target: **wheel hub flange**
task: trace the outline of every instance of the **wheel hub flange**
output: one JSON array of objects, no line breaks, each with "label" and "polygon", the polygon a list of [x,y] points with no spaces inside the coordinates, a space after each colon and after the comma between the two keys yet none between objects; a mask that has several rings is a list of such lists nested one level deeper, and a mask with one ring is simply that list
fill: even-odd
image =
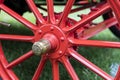
[{"label": "wheel hub flange", "polygon": [[68,46],[68,42],[64,32],[57,26],[48,24],[49,25],[45,25],[43,26],[36,32],[35,37],[36,35],[35,39],[35,43],[34,43],[32,48],[33,52],[37,55],[42,55],[40,54],[48,53],[46,54],[50,57],[48,58],[55,58],[53,59],[58,58],[65,54],[66,50]]}]

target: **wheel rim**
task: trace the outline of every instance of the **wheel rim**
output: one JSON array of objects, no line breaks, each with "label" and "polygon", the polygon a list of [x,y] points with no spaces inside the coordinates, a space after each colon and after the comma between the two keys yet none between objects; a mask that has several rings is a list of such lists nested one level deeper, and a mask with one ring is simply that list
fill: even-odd
[{"label": "wheel rim", "polygon": [[[120,32],[119,24],[115,24],[117,25],[114,25],[109,28],[114,35],[119,38],[120,36],[119,34]],[[105,20],[115,16],[113,12],[114,11],[110,11],[110,12],[104,14],[103,17]],[[103,0],[101,0],[101,1],[102,1]],[[119,1],[118,2],[119,4]]]},{"label": "wheel rim", "polygon": [[[120,29],[118,24],[114,25],[109,28],[114,35],[119,38],[120,37],[119,32],[120,34]],[[113,17],[114,17],[112,10],[111,12],[104,14],[103,17],[105,20],[110,18]]]},{"label": "wheel rim", "polygon": [[[99,31],[92,33],[88,31],[84,30],[87,35],[78,38],[78,35],[76,38],[76,32],[77,34],[81,31],[78,30],[83,30],[81,26],[84,26],[92,20],[103,14],[103,12],[111,10],[108,4],[102,5],[99,7],[101,11],[97,12],[97,10],[94,10],[87,18],[85,15],[86,19],[83,18],[81,21],[77,22],[73,20],[71,20],[73,23],[73,24],[70,22],[66,23],[68,21],[68,16],[71,10],[73,4],[75,0],[68,0],[66,5],[62,14],[56,18],[56,16],[54,13],[53,0],[46,0],[48,9],[48,14],[46,22],[45,20],[38,10],[33,1],[34,0],[26,0],[31,10],[34,14],[37,20],[37,24],[33,24],[27,20],[17,14],[13,11],[7,7],[6,7],[1,1],[0,8],[22,23],[34,33],[34,36],[30,36],[14,35],[0,34],[0,39],[3,40],[13,40],[20,41],[29,42],[33,43],[33,47],[35,44],[35,42],[38,42],[37,47],[38,46],[40,46],[38,44],[45,44],[40,40],[47,41],[47,45],[49,45],[41,50],[45,49],[46,50],[41,53],[43,54],[40,53],[37,55],[41,56],[41,59],[37,69],[36,70],[34,75],[33,76],[32,80],[38,80],[41,74],[47,60],[51,60],[50,61],[52,65],[52,70],[53,80],[59,80],[59,62],[63,64],[68,73],[73,80],[79,80],[79,79],[69,60],[69,57],[71,57],[79,62],[95,73],[102,77],[102,78],[107,80],[111,80],[114,78],[108,74],[98,67],[85,58],[75,51],[74,46],[91,46],[116,48],[120,48],[120,43],[116,42],[98,41],[90,40],[86,40],[90,37],[94,36],[95,33],[96,35]],[[21,63],[27,59],[33,56],[35,54],[32,52],[38,52],[35,47],[35,51],[34,49],[24,54],[24,55],[9,63],[7,61],[4,56],[4,54],[2,48],[3,47],[0,47],[1,54],[0,62],[1,60],[0,66],[3,68],[0,68],[2,72],[0,72],[0,74],[3,79],[14,80],[18,80],[18,79],[14,73],[13,74],[12,68]],[[117,22],[114,18],[112,18],[102,23],[106,24],[101,26],[109,27]],[[104,30],[104,28],[100,28],[98,26],[95,30],[100,30],[100,31]],[[87,34],[88,32],[92,34],[89,35]],[[95,29],[90,29],[90,31],[92,31]],[[91,17],[93,18],[88,18]],[[108,26],[107,24],[108,22]]]}]

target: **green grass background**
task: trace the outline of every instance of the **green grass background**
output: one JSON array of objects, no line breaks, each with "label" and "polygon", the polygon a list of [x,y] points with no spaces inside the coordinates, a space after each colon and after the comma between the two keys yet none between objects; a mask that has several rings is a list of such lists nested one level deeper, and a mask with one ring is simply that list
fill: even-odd
[{"label": "green grass background", "polygon": [[[120,63],[120,50],[118,49],[106,48],[88,47],[81,47],[83,46],[79,47],[78,52],[86,58],[95,64],[108,73],[110,73],[110,66],[114,63]],[[4,52],[9,62],[10,62],[15,59],[32,49],[31,48],[32,44],[30,43],[21,42],[13,41],[2,41],[2,45],[3,45]],[[14,19],[2,11],[1,12],[0,17],[0,21],[3,21],[11,24],[11,27],[0,26],[0,33],[13,34],[31,35],[33,35],[31,31],[29,29],[25,28],[25,26],[18,22]],[[24,62],[25,63],[20,64],[13,69],[16,74],[20,79],[21,80],[31,80],[32,77],[37,66],[39,62],[40,58],[39,56],[34,56]],[[79,63],[76,61],[72,59],[70,59],[71,63],[73,66],[78,75],[81,80],[104,80],[92,72],[88,69],[87,69]],[[117,39],[108,29],[98,34],[91,38],[91,39],[96,40],[116,41],[119,41],[118,37]],[[52,80],[51,65],[49,61],[48,61],[44,70],[41,78],[39,79],[42,80]],[[60,79],[63,80],[70,80],[70,78],[67,73],[65,69],[61,63],[60,65]],[[35,19],[33,15],[30,13],[28,12],[24,14],[24,17],[34,23],[35,23]],[[73,18],[73,17],[78,20],[77,13],[76,14],[76,15],[74,14],[69,17]],[[98,19],[94,21],[98,22],[102,21],[102,17],[101,17]],[[86,10],[84,13],[88,13],[89,11],[90,10]],[[83,12],[79,12],[82,13],[83,13]],[[57,7],[56,9],[58,9]]]}]

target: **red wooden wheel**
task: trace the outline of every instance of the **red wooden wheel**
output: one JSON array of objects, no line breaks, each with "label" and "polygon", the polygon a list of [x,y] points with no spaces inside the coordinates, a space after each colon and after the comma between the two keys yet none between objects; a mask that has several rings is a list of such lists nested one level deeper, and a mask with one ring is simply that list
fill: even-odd
[{"label": "red wooden wheel", "polygon": [[[113,80],[113,77],[108,74],[91,62],[78,53],[74,48],[80,45],[81,46],[94,46],[99,47],[116,48],[120,48],[120,43],[118,42],[101,41],[93,40],[89,40],[87,39],[91,37],[103,30],[117,23],[116,19],[115,18],[111,18],[91,27],[91,21],[95,19],[99,16],[103,14],[111,9],[109,4],[108,3],[104,3],[101,5],[94,6],[97,8],[92,8],[90,13],[86,16],[82,16],[81,20],[79,21],[78,22],[68,18],[68,16],[75,1],[76,0],[68,0],[62,13],[58,15],[54,14],[54,11],[53,0],[46,0],[47,4],[47,8],[48,16],[44,19],[41,13],[40,13],[35,5],[33,0],[26,0],[27,3],[29,7],[34,14],[37,20],[37,21],[36,25],[30,22],[6,6],[4,5],[3,0],[0,0],[0,8],[16,19],[23,24],[33,32],[35,34],[32,36],[17,35],[5,34],[0,34],[0,39],[3,40],[13,40],[18,41],[29,42],[33,43],[32,50],[20,57],[9,63],[8,63],[6,58],[2,49],[2,45],[0,42],[0,75],[3,80],[17,80],[19,79],[14,73],[12,69],[14,67],[31,57],[35,55],[41,56],[41,59],[35,72],[33,76],[32,80],[38,80],[41,75],[43,69],[47,60],[51,60],[50,61],[52,65],[52,70],[53,80],[59,80],[59,63],[62,63],[70,76],[72,80],[79,80],[79,79],[76,73],[69,60],[69,58],[72,58],[76,60],[89,69],[106,80]],[[120,78],[117,76],[119,78],[115,79],[117,80]]]}]

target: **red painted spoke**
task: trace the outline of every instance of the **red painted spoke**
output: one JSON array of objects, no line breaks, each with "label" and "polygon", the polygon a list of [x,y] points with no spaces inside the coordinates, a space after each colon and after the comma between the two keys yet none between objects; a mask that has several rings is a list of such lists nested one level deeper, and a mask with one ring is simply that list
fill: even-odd
[{"label": "red painted spoke", "polygon": [[38,80],[42,72],[44,67],[47,60],[46,57],[42,56],[42,57],[38,66],[38,68],[37,68],[33,77],[32,80]]},{"label": "red painted spoke", "polygon": [[103,79],[108,80],[113,80],[113,78],[108,74],[98,67],[85,58],[72,49],[68,49],[69,54],[75,59],[78,60],[78,61],[89,69],[91,70],[103,78]]},{"label": "red painted spoke", "polygon": [[26,0],[27,2],[27,3],[34,14],[36,18],[37,18],[39,22],[43,24],[44,22],[45,24],[45,21],[42,16],[41,14],[34,3],[34,0]]},{"label": "red painted spoke", "polygon": [[62,14],[61,15],[59,23],[60,25],[58,26],[63,27],[65,26],[65,23],[67,19],[73,5],[75,0],[68,0],[64,10]]},{"label": "red painted spoke", "polygon": [[13,17],[25,25],[25,26],[33,31],[35,31],[37,29],[35,25],[24,18],[9,8],[3,4],[0,4],[0,8]]},{"label": "red painted spoke", "polygon": [[13,40],[20,41],[33,42],[33,38],[34,40],[33,36],[28,36],[16,35],[3,34],[0,34],[0,40]]},{"label": "red painted spoke", "polygon": [[101,47],[114,48],[120,48],[120,42],[116,42],[104,41],[90,40],[83,40],[71,38],[69,39],[70,43],[72,43],[74,45],[87,46]]},{"label": "red painted spoke", "polygon": [[104,30],[112,26],[117,24],[118,23],[116,19],[114,18],[110,18],[112,19],[109,19],[103,22],[98,24],[99,25],[95,25],[93,28],[93,26],[87,29],[86,29],[79,35],[81,39],[87,39],[94,36],[95,35]]},{"label": "red painted spoke", "polygon": [[49,22],[53,23],[54,25],[55,21],[54,10],[53,0],[46,0],[47,2],[47,6],[48,10],[47,8],[48,14],[48,18]]},{"label": "red painted spoke", "polygon": [[59,65],[57,61],[53,60],[52,60],[51,64],[52,62],[52,68],[53,80],[59,80]]},{"label": "red painted spoke", "polygon": [[31,51],[29,51],[29,52],[18,58],[7,65],[7,68],[10,68],[8,69],[12,68],[17,65],[21,63],[29,58],[33,56],[33,52]]},{"label": "red painted spoke", "polygon": [[72,79],[73,80],[79,80],[79,79],[71,64],[69,61],[70,60],[66,57],[62,57],[61,61],[67,70]]},{"label": "red painted spoke", "polygon": [[85,17],[87,18],[84,18],[77,23],[73,26],[68,28],[67,28],[62,29],[66,32],[71,32],[76,30],[80,28],[81,27],[82,27],[86,24],[90,22],[99,16],[106,12],[110,10],[110,6],[107,4],[103,5],[103,6],[99,8],[99,10],[93,12],[87,16]]}]

